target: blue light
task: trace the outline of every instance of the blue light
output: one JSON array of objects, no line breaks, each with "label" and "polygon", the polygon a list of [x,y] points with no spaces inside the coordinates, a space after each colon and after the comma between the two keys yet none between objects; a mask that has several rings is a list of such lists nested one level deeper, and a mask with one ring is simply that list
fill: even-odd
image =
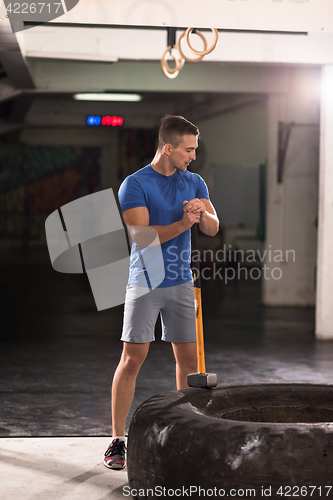
[{"label": "blue light", "polygon": [[100,116],[96,116],[90,115],[87,119],[87,124],[90,125],[100,125],[101,121],[101,117]]}]

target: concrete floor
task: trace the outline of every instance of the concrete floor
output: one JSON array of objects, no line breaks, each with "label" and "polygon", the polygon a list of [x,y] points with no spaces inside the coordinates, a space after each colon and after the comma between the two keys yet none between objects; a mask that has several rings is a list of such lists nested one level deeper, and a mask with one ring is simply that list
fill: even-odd
[{"label": "concrete floor", "polygon": [[[110,389],[112,377],[121,353],[120,333],[122,322],[122,306],[98,313],[86,276],[56,273],[50,265],[47,249],[1,252],[0,286],[0,383],[1,401],[0,424],[0,478],[1,498],[8,500],[22,496],[26,499],[43,499],[48,498],[101,500],[105,498],[123,498],[122,487],[127,481],[126,471],[109,471],[102,466],[102,459],[111,434]],[[260,283],[251,281],[225,284],[220,281],[204,281],[203,286],[203,304],[207,370],[218,374],[218,384],[273,381],[321,382],[333,384],[333,342],[316,341],[314,334],[314,308],[263,308],[260,303]],[[150,352],[137,379],[137,387],[126,429],[137,406],[154,394],[175,390],[174,361],[170,346],[158,340],[151,345]]]},{"label": "concrete floor", "polygon": [[0,438],[0,477],[1,499],[6,500],[16,500],[20,498],[27,500],[60,500],[97,500],[124,499],[123,489],[128,483],[126,470],[116,471],[110,471],[103,466],[101,451],[108,446],[109,438]]}]

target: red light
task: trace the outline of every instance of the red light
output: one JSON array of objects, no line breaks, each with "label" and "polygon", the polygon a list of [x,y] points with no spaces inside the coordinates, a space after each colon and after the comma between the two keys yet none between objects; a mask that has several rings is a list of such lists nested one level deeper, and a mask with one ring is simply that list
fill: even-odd
[{"label": "red light", "polygon": [[101,122],[102,125],[113,126],[119,126],[123,125],[124,120],[123,117],[113,116],[103,116]]},{"label": "red light", "polygon": [[102,125],[109,125],[110,123],[111,117],[109,116],[103,116],[101,122]]}]

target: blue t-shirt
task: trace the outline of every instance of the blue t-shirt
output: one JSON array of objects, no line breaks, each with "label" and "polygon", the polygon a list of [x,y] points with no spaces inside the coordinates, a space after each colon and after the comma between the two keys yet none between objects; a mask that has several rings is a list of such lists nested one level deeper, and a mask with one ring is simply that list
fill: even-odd
[{"label": "blue t-shirt", "polygon": [[[151,165],[147,165],[125,179],[119,189],[118,196],[122,212],[137,207],[147,207],[149,214],[149,226],[160,225],[165,226],[181,220],[183,216],[183,200],[189,201],[195,198],[204,199],[209,199],[208,190],[204,181],[198,174],[192,173],[187,170],[181,172],[177,170],[173,175],[169,176],[162,175],[154,170]],[[174,238],[161,244],[164,266],[165,278],[158,287],[167,287],[184,283],[192,279],[192,274],[190,269],[191,255],[191,231],[187,230]],[[143,272],[140,256],[140,251],[133,240],[132,245],[130,264],[129,284],[140,286]]]}]

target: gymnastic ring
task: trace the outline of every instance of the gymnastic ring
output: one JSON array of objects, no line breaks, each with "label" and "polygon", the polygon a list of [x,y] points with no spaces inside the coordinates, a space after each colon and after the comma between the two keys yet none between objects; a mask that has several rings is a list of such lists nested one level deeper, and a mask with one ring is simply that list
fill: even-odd
[{"label": "gymnastic ring", "polygon": [[[182,59],[178,60],[178,58],[170,51],[172,50],[171,46],[168,46],[162,57],[161,62],[161,66],[162,70],[167,77],[171,79],[176,77],[177,76],[184,65],[185,61]],[[173,58],[175,62],[175,68],[170,68],[165,59],[168,52],[170,52],[170,53]],[[172,48],[177,49],[176,45]]]},{"label": "gymnastic ring", "polygon": [[[184,37],[186,33],[187,32],[183,32],[179,38],[177,44],[177,48],[181,56],[185,61],[190,62],[199,62],[203,59],[204,55],[202,55],[195,59],[192,59],[186,56],[183,52],[181,48],[181,42]],[[202,33],[198,31],[196,31],[196,33],[202,40],[204,44],[204,50],[208,49],[207,48],[207,43],[206,39]]]},{"label": "gymnastic ring", "polygon": [[[205,49],[201,52],[196,50],[192,48],[189,41],[189,37],[190,33],[193,28],[188,27],[185,33],[186,41],[190,50],[195,54],[199,55],[200,56],[204,56],[208,54],[214,50],[217,44],[218,40],[218,33],[217,29],[213,28],[211,28],[212,31],[214,35],[214,39],[213,43],[209,49]],[[196,29],[196,33],[200,36],[199,33],[201,33],[197,30]]]}]

